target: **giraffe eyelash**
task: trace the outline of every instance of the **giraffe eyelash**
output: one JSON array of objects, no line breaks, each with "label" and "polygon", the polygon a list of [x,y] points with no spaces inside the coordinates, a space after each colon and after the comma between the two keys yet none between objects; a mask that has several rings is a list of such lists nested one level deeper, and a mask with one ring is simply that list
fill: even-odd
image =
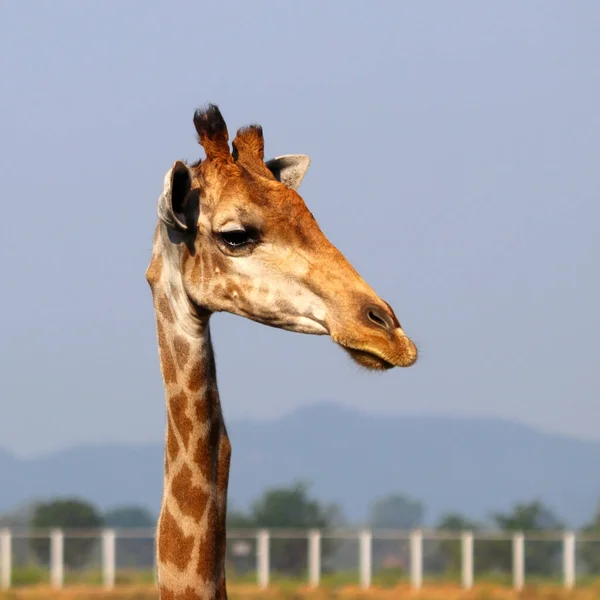
[{"label": "giraffe eyelash", "polygon": [[224,246],[229,250],[234,250],[241,249],[258,242],[259,236],[258,230],[252,227],[239,227],[234,229],[224,230],[216,234]]},{"label": "giraffe eyelash", "polygon": [[244,246],[249,243],[251,239],[249,234],[246,230],[242,229],[235,229],[237,230],[224,231],[219,234],[221,238],[228,246],[233,247],[237,247]]}]

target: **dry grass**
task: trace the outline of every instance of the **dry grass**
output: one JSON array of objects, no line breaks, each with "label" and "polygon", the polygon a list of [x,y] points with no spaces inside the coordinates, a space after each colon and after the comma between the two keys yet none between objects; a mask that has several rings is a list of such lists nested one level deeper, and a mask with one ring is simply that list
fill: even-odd
[{"label": "dry grass", "polygon": [[[480,585],[467,592],[457,586],[445,585],[430,585],[417,592],[410,589],[409,585],[403,585],[392,588],[365,590],[349,586],[336,590],[314,590],[304,587],[271,587],[267,590],[261,590],[253,585],[231,585],[229,589],[229,600],[396,600],[400,598],[409,598],[413,600],[591,600],[600,599],[600,585],[591,586],[574,590],[569,592],[555,586],[528,586],[522,592],[491,585]],[[0,592],[0,600],[157,600],[158,596],[155,586],[135,586],[127,585],[109,591],[96,587],[69,587],[57,592],[45,586],[39,586]]]}]

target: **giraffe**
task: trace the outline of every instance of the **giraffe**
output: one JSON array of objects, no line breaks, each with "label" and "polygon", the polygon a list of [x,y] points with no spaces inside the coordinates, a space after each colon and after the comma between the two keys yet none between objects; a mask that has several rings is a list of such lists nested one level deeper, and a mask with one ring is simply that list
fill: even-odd
[{"label": "giraffe", "polygon": [[258,124],[238,129],[230,150],[227,127],[218,106],[211,104],[195,111],[193,120],[198,139],[206,157],[191,164],[177,159],[165,175],[157,209],[158,217],[151,260],[146,272],[154,306],[160,366],[167,408],[163,494],[157,528],[157,581],[161,600],[226,599],[225,554],[227,494],[231,449],[220,403],[209,323],[212,313],[224,311],[274,327],[307,334],[328,335],[358,363],[369,370],[386,370],[396,366],[407,367],[417,362],[417,348],[402,329],[391,307],[372,290],[337,248],[329,242],[297,191],[310,165],[307,155],[284,155],[265,161],[263,131]]}]

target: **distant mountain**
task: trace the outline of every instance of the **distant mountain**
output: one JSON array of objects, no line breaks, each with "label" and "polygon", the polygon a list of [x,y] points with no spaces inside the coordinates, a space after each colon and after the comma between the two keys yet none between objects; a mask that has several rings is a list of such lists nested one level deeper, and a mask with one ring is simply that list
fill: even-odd
[{"label": "distant mountain", "polygon": [[[517,502],[540,498],[571,526],[578,526],[592,517],[600,491],[600,444],[542,433],[530,428],[501,420],[440,417],[408,417],[374,416],[325,403],[304,408],[278,420],[267,422],[233,421],[228,424],[233,450],[230,492],[230,504],[245,509],[266,487],[289,484],[299,479],[313,482],[312,493],[320,499],[339,503],[350,521],[365,521],[371,502],[377,497],[392,492],[403,492],[422,500],[426,505],[428,521],[433,522],[445,511],[455,511],[483,520],[493,511],[505,511]],[[70,494],[88,498],[103,508],[125,504],[142,504],[157,513],[162,486],[163,444],[142,446],[113,445],[77,447],[32,460],[22,460],[0,450],[0,512],[32,500]]]}]

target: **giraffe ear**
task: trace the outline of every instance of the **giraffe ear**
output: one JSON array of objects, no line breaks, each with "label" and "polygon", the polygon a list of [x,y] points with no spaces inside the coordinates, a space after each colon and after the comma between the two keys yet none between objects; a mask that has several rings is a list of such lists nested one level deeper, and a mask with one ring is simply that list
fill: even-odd
[{"label": "giraffe ear", "polygon": [[309,167],[311,161],[309,156],[300,154],[294,155],[284,155],[268,160],[265,164],[273,174],[277,180],[283,183],[288,187],[294,190],[298,189]]},{"label": "giraffe ear", "polygon": [[163,190],[158,203],[158,216],[169,228],[181,231],[188,230],[188,214],[191,208],[190,195],[192,183],[192,175],[190,170],[185,163],[177,160],[165,176],[164,181]]}]

